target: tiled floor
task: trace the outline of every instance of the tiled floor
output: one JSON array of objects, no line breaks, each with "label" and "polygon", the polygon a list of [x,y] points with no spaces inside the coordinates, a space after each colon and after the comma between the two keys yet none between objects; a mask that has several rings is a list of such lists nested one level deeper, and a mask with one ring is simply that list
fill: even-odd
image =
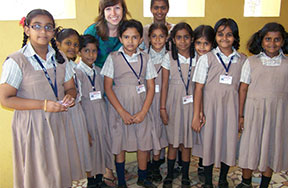
[{"label": "tiled floor", "polygon": [[[126,175],[127,183],[128,187],[135,188],[140,187],[136,185],[137,179],[137,165],[136,161],[135,161],[128,163],[125,165],[128,172]],[[275,173],[272,178],[271,183],[271,188],[284,188],[284,187],[288,188],[288,172],[282,172],[280,173]],[[190,165],[190,179],[192,183],[191,186],[196,188],[201,186],[202,185],[198,179],[197,172],[197,162],[198,164],[197,158],[192,157],[192,159]],[[228,177],[229,186],[231,187],[235,187],[241,180],[241,170],[237,167],[232,167],[229,172]],[[261,181],[260,174],[261,173],[254,173],[252,180],[253,187],[259,187],[260,179]],[[79,181],[73,183],[73,188],[86,188],[86,183],[87,185],[86,179]],[[178,188],[182,187],[181,186],[181,177],[179,177],[173,181],[173,187]],[[213,183],[216,188],[219,173],[219,169],[214,169],[214,181]],[[167,168],[166,164],[161,165],[161,172],[164,178],[166,174]],[[162,187],[162,182],[161,184],[157,184],[158,187]]]}]

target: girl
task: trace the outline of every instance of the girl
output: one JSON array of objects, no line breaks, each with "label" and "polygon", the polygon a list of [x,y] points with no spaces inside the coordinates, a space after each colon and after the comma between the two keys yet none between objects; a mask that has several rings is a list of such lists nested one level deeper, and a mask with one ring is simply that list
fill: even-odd
[{"label": "girl", "polygon": [[[65,131],[66,115],[65,111],[70,107],[74,105],[74,99],[76,96],[76,91],[73,79],[73,72],[71,67],[67,63],[59,51],[54,40],[55,22],[52,15],[48,11],[41,9],[35,9],[28,13],[24,25],[24,37],[22,49],[8,57],[3,66],[0,89],[0,101],[3,106],[14,109],[15,111],[12,123],[13,137],[14,187],[20,188],[37,187],[70,187],[72,182],[69,156]],[[53,48],[48,45],[51,41]],[[26,44],[28,38],[30,42]]]},{"label": "girl", "polygon": [[[91,173],[88,174],[88,185],[92,187],[96,184],[96,187],[107,187],[106,183],[103,180],[103,175],[105,172],[105,168],[113,169],[112,168],[113,161],[112,158],[110,141],[111,139],[108,127],[108,123],[106,106],[105,101],[103,95],[104,93],[103,80],[99,73],[99,67],[97,70],[94,62],[97,57],[98,42],[93,36],[89,35],[84,35],[80,37],[79,56],[80,54],[81,59],[76,68],[76,75],[79,82],[79,89],[82,94],[81,98],[81,102],[86,119],[88,130],[91,135],[92,145],[90,148],[90,155],[91,159],[92,167]],[[93,179],[93,175],[97,175],[95,179]]]},{"label": "girl", "polygon": [[194,49],[192,44],[193,40],[193,29],[186,23],[183,22],[176,25],[171,31],[172,45],[172,51],[166,54],[163,59],[162,67],[162,81],[160,105],[160,110],[161,118],[166,129],[168,137],[169,148],[168,149],[168,173],[163,183],[163,187],[172,187],[173,175],[173,170],[176,158],[177,150],[180,146],[182,153],[182,187],[190,187],[189,173],[189,169],[191,150],[193,142],[192,129],[191,127],[193,111],[193,98],[192,96],[194,85],[191,81],[191,75],[193,74],[196,61],[194,57]]},{"label": "girl", "polygon": [[105,61],[110,52],[117,51],[122,45],[118,37],[118,28],[121,23],[125,20],[127,20],[126,15],[130,15],[126,5],[125,0],[100,0],[99,5],[99,14],[97,18],[95,23],[91,25],[85,30],[84,34],[89,34],[95,37],[99,42],[98,56],[95,62],[95,66],[102,68]]},{"label": "girl", "polygon": [[[78,86],[79,86],[75,71],[74,69],[74,79],[76,87],[78,91],[77,95],[77,99],[74,106],[68,110],[68,120],[70,120],[73,126],[75,135],[77,140],[77,148],[80,156],[81,166],[79,170],[82,172],[88,172],[88,176],[88,177],[92,176],[89,173],[92,170],[91,165],[90,151],[89,148],[88,133],[85,116],[82,107],[80,103],[80,95]],[[58,48],[65,54],[69,61],[69,64],[75,69],[77,65],[74,61],[76,60],[79,49],[79,40],[80,36],[76,30],[70,28],[66,29],[62,29],[56,33],[56,43]],[[88,181],[88,185],[89,187],[92,181]]]},{"label": "girl", "polygon": [[[158,74],[157,78],[155,78],[155,95],[151,106],[151,110],[154,117],[154,124],[157,135],[157,139],[159,139],[160,143],[160,147],[164,149],[168,146],[167,137],[166,133],[165,128],[162,123],[160,116],[160,97],[161,79],[161,75],[162,69],[161,65],[163,57],[166,53],[166,47],[165,49],[166,40],[168,33],[167,27],[163,24],[157,24],[155,23],[150,26],[148,35],[150,40],[150,46],[147,51],[151,60],[153,63]],[[153,150],[153,160],[151,164],[148,159],[147,170],[151,172],[152,180],[159,183],[162,179],[160,172],[160,165],[162,164],[160,160],[160,151]]]},{"label": "girl", "polygon": [[[239,47],[240,38],[237,23],[232,19],[222,18],[215,25],[214,30],[216,34],[215,39],[215,49],[200,57],[199,61],[197,64],[193,79],[196,83],[194,95],[194,113],[192,126],[194,131],[199,132],[202,128],[203,140],[203,154],[202,152],[205,177],[205,183],[203,187],[213,187],[212,180],[212,176],[213,166],[220,167],[220,163],[221,165],[218,187],[228,187],[227,174],[231,165],[235,165],[237,138],[237,132],[238,126],[237,122],[238,106],[238,89],[240,82],[240,74],[241,68],[246,57],[240,54],[236,51]],[[205,114],[206,124],[203,120]]]},{"label": "girl", "polygon": [[[174,25],[166,21],[166,17],[169,10],[169,0],[151,0],[150,9],[150,10],[153,15],[153,23],[162,24],[164,24],[169,32],[171,31]],[[144,43],[141,44],[140,48],[145,49],[149,49],[149,39],[150,37],[148,36],[149,32],[149,27],[152,25],[150,24],[149,24],[144,27],[143,35]]]},{"label": "girl", "polygon": [[143,28],[141,22],[134,20],[129,20],[122,23],[119,28],[119,39],[123,45],[117,52],[114,52],[109,55],[102,69],[101,74],[104,75],[104,85],[106,94],[110,102],[109,109],[109,121],[112,138],[112,153],[116,155],[116,160],[115,162],[118,179],[118,187],[127,187],[124,176],[125,160],[125,152],[137,151],[138,171],[138,178],[137,185],[145,187],[152,188],[156,187],[146,177],[147,160],[148,151],[152,149],[152,145],[156,147],[154,148],[160,150],[159,142],[155,139],[153,144],[152,141],[152,135],[156,137],[154,128],[152,130],[152,119],[153,117],[149,109],[153,99],[155,86],[154,82],[154,78],[157,77],[157,73],[151,61],[148,61],[149,55],[139,50],[137,46],[141,43],[143,32]]},{"label": "girl", "polygon": [[[194,42],[193,42],[196,54],[196,61],[198,61],[199,57],[207,53],[212,50],[212,48],[215,38],[215,34],[214,30],[211,26],[207,25],[199,25],[194,31]],[[202,161],[202,144],[196,142],[194,143],[193,144],[192,155],[201,156],[199,157],[198,170],[198,176],[200,181],[204,183],[204,178],[205,180],[204,173],[204,169]],[[202,135],[197,135],[200,136],[204,136]],[[204,119],[203,119],[204,121],[206,120]],[[203,133],[203,131],[200,132]]]},{"label": "girl", "polygon": [[244,188],[252,187],[251,180],[253,170],[259,169],[262,173],[261,188],[268,188],[273,172],[277,172],[288,169],[288,148],[287,146],[288,140],[287,136],[288,132],[288,120],[287,107],[288,101],[287,97],[288,89],[287,85],[288,73],[288,59],[284,54],[288,54],[288,42],[287,34],[283,26],[277,23],[268,23],[251,37],[247,45],[250,52],[257,55],[249,57],[243,66],[241,76],[241,82],[239,92],[239,130],[243,131],[240,144],[239,165],[242,169],[242,183],[237,186],[237,188]]}]

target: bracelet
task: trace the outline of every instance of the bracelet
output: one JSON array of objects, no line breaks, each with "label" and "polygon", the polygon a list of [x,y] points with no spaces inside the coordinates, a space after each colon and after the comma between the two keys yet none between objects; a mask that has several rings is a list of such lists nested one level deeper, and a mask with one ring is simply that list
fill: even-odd
[{"label": "bracelet", "polygon": [[48,111],[47,110],[47,99],[45,99],[44,102],[44,112]]},{"label": "bracelet", "polygon": [[160,107],[160,110],[166,110],[166,108],[164,107]]}]

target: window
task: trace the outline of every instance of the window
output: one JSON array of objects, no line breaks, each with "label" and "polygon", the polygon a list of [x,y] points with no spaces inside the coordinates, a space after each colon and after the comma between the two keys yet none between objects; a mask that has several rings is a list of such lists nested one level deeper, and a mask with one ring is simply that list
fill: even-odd
[{"label": "window", "polygon": [[280,16],[281,0],[245,0],[244,11],[244,17],[278,17]]},{"label": "window", "polygon": [[76,15],[75,0],[50,0],[48,1],[44,0],[8,0],[10,1],[5,1],[0,7],[0,20],[20,20],[22,17],[27,15],[32,9],[41,8],[48,10],[51,13],[55,19],[75,19]]}]

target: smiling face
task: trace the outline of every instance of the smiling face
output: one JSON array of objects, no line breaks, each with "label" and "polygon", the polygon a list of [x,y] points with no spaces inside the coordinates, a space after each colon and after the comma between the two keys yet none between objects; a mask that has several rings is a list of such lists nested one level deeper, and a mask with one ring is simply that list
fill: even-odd
[{"label": "smiling face", "polygon": [[150,10],[153,15],[153,17],[155,22],[165,22],[165,19],[167,14],[169,10],[169,9],[166,3],[162,0],[155,0]]},{"label": "smiling face", "polygon": [[79,51],[79,39],[77,35],[71,35],[66,38],[60,43],[57,40],[57,46],[66,56],[69,60],[75,60]]},{"label": "smiling face", "polygon": [[233,44],[235,39],[232,32],[231,28],[228,26],[221,25],[218,29],[216,33],[216,35],[215,39],[217,44],[221,51],[223,51],[225,49],[232,49]]},{"label": "smiling face", "polygon": [[79,52],[79,56],[80,55],[82,61],[87,65],[92,68],[93,64],[95,61],[97,57],[97,49],[96,44],[92,43],[89,43],[85,46],[87,47],[83,47]]},{"label": "smiling face", "polygon": [[140,37],[140,33],[138,32],[136,28],[132,27],[133,28],[127,28],[123,33],[121,37],[119,37],[120,42],[124,45],[123,46],[124,52],[130,56],[132,56],[132,54],[136,52],[137,48],[142,41],[142,38]]},{"label": "smiling face", "polygon": [[283,37],[282,37],[281,33],[277,31],[278,32],[268,32],[264,37],[262,41],[262,47],[264,50],[267,56],[272,57],[270,58],[277,56],[279,54],[279,50],[280,50],[284,43]]},{"label": "smiling face", "polygon": [[207,41],[205,37],[201,37],[195,40],[195,50],[199,56],[201,56],[209,52],[212,48],[212,42],[211,44],[208,40]]},{"label": "smiling face", "polygon": [[107,23],[115,26],[119,24],[123,17],[123,8],[120,2],[119,3],[113,6],[109,6],[104,9],[104,13],[105,19],[107,22]]},{"label": "smiling face", "polygon": [[[53,21],[46,15],[36,15],[31,21],[29,26],[25,26],[24,29],[25,34],[28,36],[31,43],[33,47],[38,47],[42,46],[47,47],[47,46],[52,38],[53,38],[55,33],[54,28]],[[52,27],[52,31],[51,29]]]},{"label": "smiling face", "polygon": [[161,29],[156,29],[154,30],[153,30],[150,36],[150,40],[153,50],[157,51],[155,52],[160,52],[163,48],[165,44],[167,36],[165,35]]},{"label": "smiling face", "polygon": [[178,53],[179,53],[184,56],[188,56],[186,55],[189,54],[190,47],[193,39],[191,37],[189,33],[186,29],[182,29],[177,31],[175,37],[173,38],[173,42],[174,42],[178,51]]}]

